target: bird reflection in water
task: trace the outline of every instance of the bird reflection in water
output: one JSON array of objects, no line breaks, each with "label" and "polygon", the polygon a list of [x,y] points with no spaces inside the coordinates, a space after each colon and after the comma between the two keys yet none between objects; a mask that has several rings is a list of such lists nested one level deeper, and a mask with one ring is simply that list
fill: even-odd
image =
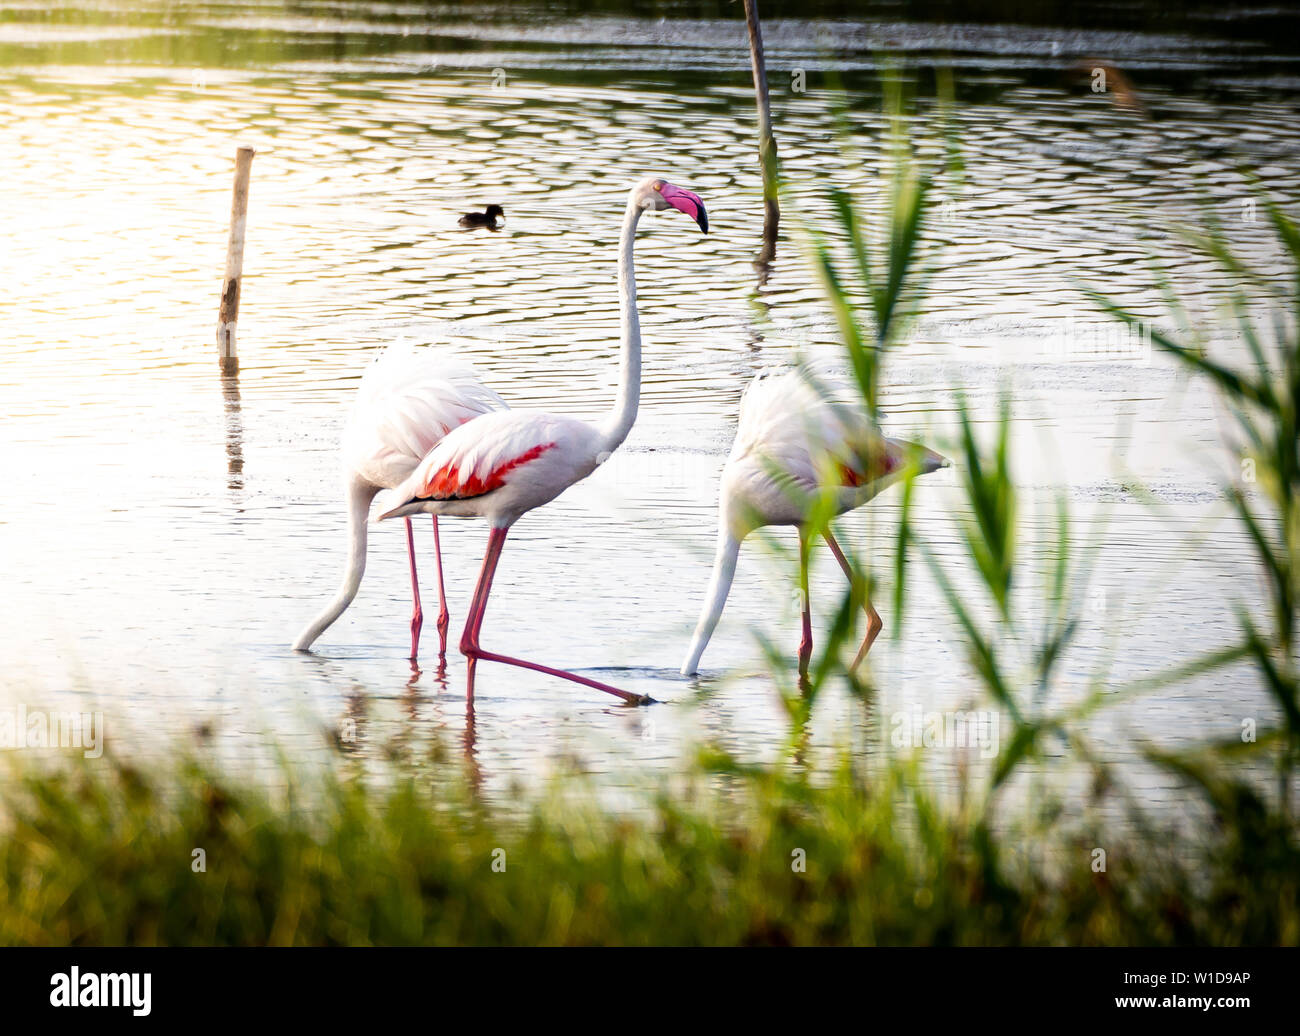
[{"label": "bird reflection in water", "polygon": [[[465,700],[465,722],[460,738],[462,752],[465,762],[465,776],[469,789],[476,797],[482,790],[483,776],[477,753],[477,738],[473,696],[467,696]],[[406,682],[407,692],[404,698],[406,705],[406,715],[412,727],[419,720],[418,707],[424,696],[418,682],[424,673],[414,659],[410,661],[411,674]],[[436,687],[432,697],[435,701],[445,694],[459,699],[461,695],[452,693],[448,679],[445,659],[440,659],[437,669],[430,674],[432,682]]]}]

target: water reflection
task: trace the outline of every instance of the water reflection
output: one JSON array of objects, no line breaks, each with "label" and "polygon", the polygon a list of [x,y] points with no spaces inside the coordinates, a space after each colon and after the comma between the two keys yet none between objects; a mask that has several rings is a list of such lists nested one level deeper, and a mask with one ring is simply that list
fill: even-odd
[{"label": "water reflection", "polygon": [[470,694],[465,697],[465,723],[461,741],[466,768],[467,783],[476,795],[481,793],[484,785],[484,776],[478,755],[477,746],[474,699]]},{"label": "water reflection", "polygon": [[232,503],[238,505],[236,494],[243,489],[243,426],[241,410],[241,400],[238,374],[221,374],[222,392],[226,422],[227,485],[232,494]]}]

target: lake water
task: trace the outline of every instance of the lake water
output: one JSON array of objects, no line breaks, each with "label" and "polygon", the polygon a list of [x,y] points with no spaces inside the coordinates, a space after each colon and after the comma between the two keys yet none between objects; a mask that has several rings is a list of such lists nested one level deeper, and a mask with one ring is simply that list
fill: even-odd
[{"label": "lake water", "polygon": [[[470,771],[487,796],[506,799],[552,772],[587,772],[613,797],[672,775],[706,738],[754,760],[779,756],[789,728],[753,632],[796,650],[790,535],[746,548],[729,606],[694,685],[676,677],[709,576],[719,475],[747,380],[797,353],[834,358],[836,335],[799,247],[786,241],[764,285],[752,269],[761,227],[751,80],[738,4],[714,18],[624,16],[512,3],[453,8],[394,3],[0,3],[0,279],[4,334],[0,434],[3,696],[35,708],[101,710],[116,754],[145,755],[204,726],[231,760],[324,756],[342,723],[349,752],[380,759],[395,752]],[[1208,394],[1158,357],[1124,351],[1075,288],[1079,278],[1100,284],[1156,319],[1161,315],[1145,255],[1154,251],[1208,327],[1222,279],[1167,231],[1205,196],[1241,253],[1268,270],[1278,263],[1263,216],[1252,222],[1237,156],[1287,205],[1300,201],[1300,77],[1276,16],[1164,23],[1159,31],[898,21],[890,8],[854,17],[830,9],[817,21],[774,8],[765,27],[775,127],[791,194],[787,223],[819,222],[833,181],[880,207],[878,53],[897,53],[908,69],[954,68],[967,182],[931,228],[944,243],[924,322],[891,360],[883,399],[889,433],[947,446],[958,385],[988,425],[1003,385],[1016,399],[1016,450],[1034,526],[1050,528],[1053,495],[1064,487],[1085,536],[1110,512],[1088,623],[1064,675],[1067,699],[1108,668],[1116,686],[1228,641],[1234,602],[1259,596],[1248,544],[1223,517],[1221,418]],[[617,374],[616,240],[627,186],[653,172],[699,192],[710,206],[711,234],[669,215],[646,221],[637,251],[646,368],[640,420],[622,450],[592,477],[518,524],[506,547],[483,638],[486,647],[581,671],[664,703],[634,711],[574,684],[483,663],[469,714],[461,657],[435,675],[436,632],[426,619],[424,672],[406,661],[409,588],[401,523],[376,527],[362,593],[309,657],[288,650],[295,633],[335,589],[346,545],[336,443],[364,365],[393,339],[455,346],[510,403],[595,418],[611,405]],[[810,754],[888,752],[891,715],[977,705],[978,688],[953,619],[918,563],[905,628],[872,651],[879,700],[866,710],[837,688],[817,705]],[[1127,762],[1136,736],[1175,746],[1237,733],[1242,717],[1267,718],[1267,700],[1247,669],[1235,669],[1106,712],[1092,730],[1106,757]],[[213,345],[236,145],[255,146],[236,383],[219,378]],[[442,537],[456,642],[487,535],[481,523],[446,520]],[[917,486],[918,525],[939,556],[958,557],[959,483],[945,470]],[[844,522],[854,549],[887,555],[899,499],[891,492]],[[812,586],[821,631],[842,587],[832,558],[819,555]],[[509,219],[500,233],[460,233],[456,216],[497,201]],[[1142,109],[1090,89],[1097,65],[1123,70]],[[855,153],[847,154],[829,116],[837,78],[847,92]],[[428,519],[417,522],[426,609],[436,600]],[[1176,796],[1164,777],[1134,772],[1151,802]],[[970,761],[960,750],[931,760],[942,776]],[[1152,506],[1125,488],[1140,482],[1155,494]]]}]

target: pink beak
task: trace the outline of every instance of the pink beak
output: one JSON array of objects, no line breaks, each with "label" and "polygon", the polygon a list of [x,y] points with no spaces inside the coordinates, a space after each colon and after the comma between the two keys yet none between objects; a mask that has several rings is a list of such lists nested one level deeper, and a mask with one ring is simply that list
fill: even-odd
[{"label": "pink beak", "polygon": [[704,204],[699,196],[690,191],[665,182],[659,192],[666,202],[674,208],[686,214],[696,222],[704,233],[708,234],[708,218]]}]

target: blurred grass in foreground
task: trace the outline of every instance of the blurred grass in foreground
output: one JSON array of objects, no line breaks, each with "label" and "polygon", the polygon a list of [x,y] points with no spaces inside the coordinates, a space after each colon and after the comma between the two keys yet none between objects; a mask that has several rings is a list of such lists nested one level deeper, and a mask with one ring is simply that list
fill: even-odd
[{"label": "blurred grass in foreground", "polygon": [[[149,774],[114,764],[11,784],[5,795],[7,837],[0,844],[0,944],[109,945],[416,944],[954,944],[1277,943],[1297,939],[1296,858],[1192,857],[1171,841],[1112,848],[1108,873],[1091,873],[1089,839],[1058,842],[1055,859],[1036,864],[995,842],[980,825],[946,813],[926,794],[924,781],[900,765],[868,782],[845,767],[822,788],[768,773],[732,770],[733,796],[660,797],[649,820],[623,821],[581,809],[542,806],[528,819],[505,819],[407,780],[381,791],[335,777],[285,798],[227,783],[193,763]],[[194,849],[204,850],[206,871],[193,871]],[[700,764],[710,773],[729,766],[716,759]],[[1003,835],[1003,846],[1018,844],[1014,830]]]}]

